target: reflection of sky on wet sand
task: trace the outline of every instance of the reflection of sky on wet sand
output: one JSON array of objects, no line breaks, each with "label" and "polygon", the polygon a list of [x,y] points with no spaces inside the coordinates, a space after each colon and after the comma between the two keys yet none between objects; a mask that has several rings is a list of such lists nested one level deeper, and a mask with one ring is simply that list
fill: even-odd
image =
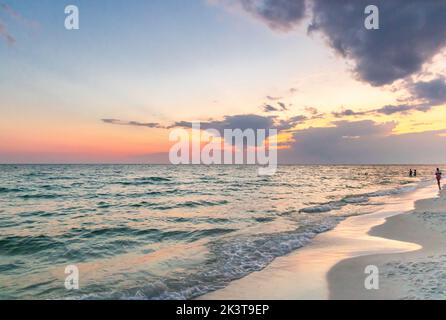
[{"label": "reflection of sky on wet sand", "polygon": [[406,195],[386,199],[386,206],[372,214],[355,216],[341,222],[335,229],[317,236],[311,244],[285,257],[278,258],[270,265],[260,273],[254,273],[240,280],[235,281],[225,288],[201,297],[205,299],[327,299],[329,295],[327,277],[328,272],[339,262],[346,259],[366,255],[399,253],[418,250],[422,247],[417,244],[372,236],[368,234],[372,227],[383,224],[386,218],[414,209],[414,204],[417,199],[433,198],[437,193],[436,189],[429,186]]}]

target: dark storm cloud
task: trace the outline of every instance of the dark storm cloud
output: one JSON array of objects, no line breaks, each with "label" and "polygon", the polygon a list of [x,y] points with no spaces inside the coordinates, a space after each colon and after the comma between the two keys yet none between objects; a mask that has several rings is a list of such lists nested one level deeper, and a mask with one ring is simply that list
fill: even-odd
[{"label": "dark storm cloud", "polygon": [[292,29],[301,22],[305,15],[306,6],[305,4],[305,0],[239,0],[244,10],[245,10],[252,15],[266,23],[269,27],[276,30],[287,31]]},{"label": "dark storm cloud", "polygon": [[355,122],[341,121],[335,122],[333,127],[308,128],[294,132],[294,141],[288,145],[289,149],[279,150],[279,163],[318,163],[322,164],[331,163],[357,164],[374,163],[420,163],[443,162],[446,157],[446,149],[438,147],[446,143],[446,137],[442,136],[446,130],[417,133],[401,134],[393,134],[396,123],[392,122],[381,124],[369,120]]},{"label": "dark storm cloud", "polygon": [[430,81],[424,82],[422,81],[414,83],[411,89],[412,92],[415,97],[424,101],[431,106],[440,105],[446,103],[446,81],[445,83],[446,78],[442,76],[437,78]]},{"label": "dark storm cloud", "polygon": [[[307,6],[309,16],[312,16],[312,21],[308,28],[309,33],[318,32],[325,37],[329,46],[341,56],[354,62],[354,70],[358,79],[376,86],[382,86],[417,73],[421,70],[423,64],[427,62],[446,45],[446,1],[436,0],[377,0],[373,1],[365,0],[340,0],[334,1],[320,0],[231,0],[241,4],[242,8],[265,23],[273,30],[290,31],[304,19]],[[363,26],[366,16],[364,12],[367,5],[376,5],[379,9],[379,30],[368,30]]]},{"label": "dark storm cloud", "polygon": [[159,123],[147,123],[135,121],[126,121],[115,119],[101,119],[102,122],[109,124],[119,125],[128,126],[146,127],[149,128],[162,128]]},{"label": "dark storm cloud", "polygon": [[[308,31],[320,31],[326,38],[330,46],[339,54],[346,58],[352,59],[355,63],[355,72],[360,79],[376,86],[385,85],[419,72],[423,64],[428,61],[446,45],[446,2],[435,0],[376,0],[372,3],[368,0],[341,0],[337,1],[313,0],[313,22]],[[368,4],[373,4],[379,7],[380,17],[380,30],[367,30],[364,26],[364,10]]]}]

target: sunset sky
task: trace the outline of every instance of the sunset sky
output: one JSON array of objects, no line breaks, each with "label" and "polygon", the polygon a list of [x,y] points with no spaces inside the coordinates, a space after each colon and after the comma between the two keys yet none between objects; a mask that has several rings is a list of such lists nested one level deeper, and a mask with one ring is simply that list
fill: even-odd
[{"label": "sunset sky", "polygon": [[[160,0],[54,1],[0,0],[0,163],[143,163],[166,162],[170,144],[168,137],[170,128],[185,127],[191,121],[201,121],[208,127],[223,126],[229,128],[254,124],[255,128],[279,128],[283,148],[279,153],[280,163],[446,163],[446,2],[434,0],[411,0],[373,1],[380,8],[380,30],[364,29],[364,8],[371,2],[360,0]],[[80,30],[67,31],[64,27],[64,7],[69,4],[78,5],[80,13]]]}]

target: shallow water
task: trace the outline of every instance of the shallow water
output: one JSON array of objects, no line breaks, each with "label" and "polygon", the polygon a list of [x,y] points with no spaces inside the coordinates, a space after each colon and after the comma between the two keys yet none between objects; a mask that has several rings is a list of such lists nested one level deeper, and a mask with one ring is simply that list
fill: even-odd
[{"label": "shallow water", "polygon": [[[347,216],[372,212],[383,206],[387,195],[413,190],[420,180],[432,179],[433,166],[418,166],[418,178],[408,178],[408,166],[280,166],[276,175],[269,177],[257,176],[257,168],[248,166],[166,166],[130,165],[0,165],[0,299],[47,299],[62,298],[85,299],[165,299],[192,298],[225,286],[231,281],[263,268],[275,258],[286,254],[307,244],[316,234],[330,229]],[[80,290],[69,291],[64,288],[65,270],[66,265],[76,265],[80,272]]]}]

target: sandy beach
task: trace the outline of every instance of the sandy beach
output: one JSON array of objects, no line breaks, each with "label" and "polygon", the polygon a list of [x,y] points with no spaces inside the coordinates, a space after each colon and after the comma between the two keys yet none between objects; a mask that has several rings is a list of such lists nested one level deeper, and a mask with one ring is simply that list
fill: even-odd
[{"label": "sandy beach", "polygon": [[[406,194],[389,198],[385,208],[373,213],[351,217],[343,221],[335,228],[314,238],[311,244],[286,256],[278,258],[264,269],[232,282],[225,288],[203,296],[199,299],[380,299],[415,299],[424,298],[433,299],[445,297],[446,287],[437,279],[446,277],[446,228],[443,223],[446,219],[446,194],[442,193],[438,197],[438,190],[432,185],[428,185]],[[365,269],[368,265],[376,266],[379,271],[379,289],[366,290],[364,283],[366,278]]]},{"label": "sandy beach", "polygon": [[[328,274],[330,299],[444,299],[446,295],[446,287],[445,283],[446,275],[446,192],[441,192],[439,197],[417,201],[413,212],[387,218],[385,223],[375,227],[370,230],[369,234],[373,236],[418,244],[422,247],[418,250],[402,253],[370,255],[344,260],[332,268]],[[380,290],[365,290],[363,284],[364,277],[361,273],[367,265],[376,265],[379,269],[380,279]]]}]

